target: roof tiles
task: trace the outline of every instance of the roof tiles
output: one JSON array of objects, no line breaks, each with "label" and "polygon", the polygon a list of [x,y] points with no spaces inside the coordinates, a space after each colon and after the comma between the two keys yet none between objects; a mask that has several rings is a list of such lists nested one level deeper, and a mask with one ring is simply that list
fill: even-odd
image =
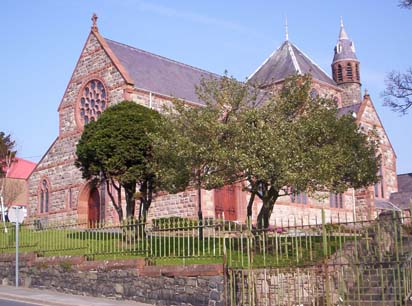
[{"label": "roof tiles", "polygon": [[249,77],[248,82],[254,83],[260,85],[268,85],[274,82],[282,80],[294,74],[311,74],[313,78],[319,81],[327,83],[331,85],[336,86],[335,82],[316,64],[306,55],[293,44],[289,41],[285,41],[280,48],[273,52],[269,58]]},{"label": "roof tiles", "polygon": [[208,79],[213,78],[219,78],[219,75],[172,60],[146,51],[123,44],[107,39],[105,39],[110,48],[133,79],[135,87],[156,93],[197,103],[204,104],[199,99],[196,93],[195,88],[200,82],[202,78]]}]

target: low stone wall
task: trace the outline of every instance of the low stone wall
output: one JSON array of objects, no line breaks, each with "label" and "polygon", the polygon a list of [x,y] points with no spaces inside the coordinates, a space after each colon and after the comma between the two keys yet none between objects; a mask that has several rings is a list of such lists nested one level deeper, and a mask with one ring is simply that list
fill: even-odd
[{"label": "low stone wall", "polygon": [[[143,259],[103,261],[86,261],[82,256],[51,257],[38,258],[32,253],[20,255],[19,284],[26,287],[45,289],[51,289],[61,292],[74,294],[132,300],[160,305],[224,305],[224,270],[222,265],[159,266],[146,266]],[[15,281],[15,268],[14,255],[0,255],[0,277],[3,285],[13,285]]]},{"label": "low stone wall", "polygon": [[232,294],[232,299],[237,305],[252,304],[257,306],[274,305],[280,306],[303,305],[326,305],[322,298],[325,296],[325,274],[322,266],[312,266],[314,267],[296,268],[282,268],[242,270],[229,270],[230,288],[237,288]]}]

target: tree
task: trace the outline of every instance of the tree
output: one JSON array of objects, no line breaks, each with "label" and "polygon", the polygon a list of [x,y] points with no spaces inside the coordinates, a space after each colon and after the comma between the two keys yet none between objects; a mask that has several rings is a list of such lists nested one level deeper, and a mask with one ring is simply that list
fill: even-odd
[{"label": "tree", "polygon": [[16,152],[14,149],[15,145],[15,141],[13,141],[10,134],[6,135],[4,132],[0,132],[0,177],[4,177],[6,173],[6,171],[10,166],[14,159],[16,154]]},{"label": "tree", "polygon": [[[390,107],[393,111],[398,112],[404,115],[407,114],[408,110],[412,105],[412,68],[410,67],[404,73],[397,71],[392,71],[386,76],[385,81],[386,88],[381,95],[384,99],[384,106]],[[406,9],[412,9],[412,0],[399,0],[399,7]]]},{"label": "tree", "polygon": [[9,203],[7,201],[10,197],[12,192],[11,192],[10,188],[6,188],[8,184],[6,186],[6,180],[8,172],[13,162],[16,155],[16,150],[14,150],[15,145],[15,141],[11,140],[11,134],[7,135],[3,132],[0,132],[0,199],[1,209],[2,221],[5,222],[5,213],[4,202]]},{"label": "tree", "polygon": [[385,80],[386,88],[382,95],[384,99],[384,105],[389,106],[393,111],[398,112],[402,114],[407,114],[408,110],[412,105],[412,68],[410,68],[404,73],[397,71],[393,71],[388,74]]},{"label": "tree", "polygon": [[399,0],[399,7],[407,9],[411,9],[412,7],[412,0]]},{"label": "tree", "polygon": [[16,179],[8,178],[10,179],[2,178],[4,179],[0,179],[2,186],[3,184],[2,193],[3,199],[6,207],[10,207],[13,203],[15,201],[18,199],[24,190],[25,181]]},{"label": "tree", "polygon": [[[106,183],[108,194],[118,214],[119,220],[122,221],[124,216],[121,204],[121,189],[125,191],[126,207],[126,218],[135,216],[135,199],[139,197],[141,209],[138,214],[144,221],[152,201],[153,193],[157,185],[157,180],[153,170],[152,140],[150,134],[156,132],[160,115],[155,111],[130,101],[124,101],[107,109],[97,121],[87,124],[77,146],[76,152],[77,156],[76,165],[81,171],[84,179],[99,181],[103,179]],[[117,192],[117,200],[113,194],[109,185],[112,185]],[[139,192],[135,191],[137,186],[139,186]]]},{"label": "tree", "polygon": [[[265,228],[269,226],[269,219],[272,213],[274,205],[279,197],[302,192],[314,193],[325,191],[341,193],[350,188],[359,188],[376,182],[379,160],[376,156],[376,150],[374,138],[369,140],[367,135],[362,133],[351,116],[338,117],[335,103],[331,100],[317,97],[312,99],[309,94],[311,86],[311,76],[294,76],[286,79],[280,92],[263,106],[242,113],[239,122],[238,132],[232,142],[237,149],[236,163],[239,171],[243,171],[248,185],[247,190],[252,193],[252,200],[248,205],[253,205],[253,197],[257,196],[262,202],[262,207],[258,215],[258,225]],[[252,208],[248,206],[249,216]]]},{"label": "tree", "polygon": [[[373,184],[378,180],[377,175],[379,160],[376,156],[374,139],[362,134],[351,116],[338,117],[335,103],[328,99],[310,97],[311,76],[293,76],[285,81],[278,95],[269,96],[231,78],[226,77],[203,82],[199,90],[199,96],[205,103],[205,107],[198,109],[187,108],[187,114],[179,110],[175,113],[173,127],[184,140],[175,143],[172,150],[194,163],[189,166],[192,184],[196,184],[196,173],[202,174],[196,186],[206,188],[214,188],[241,180],[245,183],[245,189],[252,194],[248,205],[248,213],[250,217],[255,196],[260,198],[263,204],[258,216],[258,226],[268,227],[270,218],[274,205],[279,197],[301,192],[315,193],[321,191],[342,192],[351,187],[357,188]],[[194,160],[192,154],[202,158]],[[177,116],[186,115],[181,119]]]},{"label": "tree", "polygon": [[158,174],[162,179],[164,189],[173,193],[184,190],[188,187],[194,187],[198,193],[198,219],[201,224],[203,218],[201,204],[201,189],[212,189],[221,187],[238,179],[239,174],[234,172],[230,163],[232,154],[231,149],[227,144],[232,136],[234,129],[230,129],[233,115],[245,109],[251,101],[255,99],[256,95],[246,84],[240,83],[226,75],[220,79],[202,80],[200,86],[196,89],[199,97],[204,103],[205,107],[197,107],[189,106],[180,101],[175,101],[172,107],[165,110],[165,117],[156,147],[156,154],[159,159],[159,169]]}]

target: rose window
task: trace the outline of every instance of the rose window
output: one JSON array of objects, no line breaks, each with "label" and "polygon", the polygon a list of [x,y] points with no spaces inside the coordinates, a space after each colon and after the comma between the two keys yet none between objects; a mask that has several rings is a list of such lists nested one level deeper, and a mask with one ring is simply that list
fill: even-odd
[{"label": "rose window", "polygon": [[92,121],[96,121],[101,114],[107,107],[107,100],[106,91],[104,86],[102,82],[98,80],[90,80],[83,89],[82,95],[80,99],[80,103],[79,107],[80,117],[83,124],[87,124]]}]

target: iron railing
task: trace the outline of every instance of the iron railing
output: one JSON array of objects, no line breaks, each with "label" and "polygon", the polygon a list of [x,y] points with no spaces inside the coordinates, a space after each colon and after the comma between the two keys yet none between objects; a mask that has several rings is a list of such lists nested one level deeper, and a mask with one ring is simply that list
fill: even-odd
[{"label": "iron railing", "polygon": [[[383,215],[377,220],[354,222],[342,217],[338,223],[327,222],[324,213],[320,219],[310,224],[303,219],[290,220],[268,229],[259,229],[252,226],[224,220],[205,220],[200,227],[197,221],[178,218],[159,219],[146,224],[131,220],[119,225],[112,225],[101,223],[85,224],[49,224],[40,226],[35,222],[20,225],[20,252],[36,252],[38,256],[71,255],[83,255],[90,259],[142,257],[152,264],[224,263],[227,269],[226,291],[229,305],[405,305],[412,291],[412,229],[410,218],[392,214]],[[15,249],[15,227],[7,223],[7,230],[0,230],[0,253],[13,253]]]}]

